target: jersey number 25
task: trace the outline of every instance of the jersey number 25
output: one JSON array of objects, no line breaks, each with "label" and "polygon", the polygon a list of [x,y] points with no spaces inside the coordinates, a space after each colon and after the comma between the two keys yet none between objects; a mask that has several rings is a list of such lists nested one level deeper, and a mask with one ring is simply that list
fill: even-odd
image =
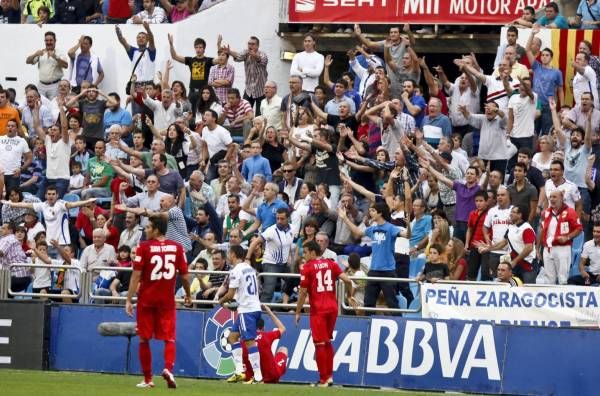
[{"label": "jersey number 25", "polygon": [[152,269],[150,280],[158,280],[162,279],[169,280],[173,278],[175,274],[175,267],[174,263],[177,257],[173,254],[168,254],[164,256],[164,262],[162,257],[158,255],[151,256],[150,262],[154,265],[153,271]]}]

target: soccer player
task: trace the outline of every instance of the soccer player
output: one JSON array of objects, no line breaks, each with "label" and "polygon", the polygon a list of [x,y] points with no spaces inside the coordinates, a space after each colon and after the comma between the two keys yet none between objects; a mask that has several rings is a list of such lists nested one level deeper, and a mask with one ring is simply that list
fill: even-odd
[{"label": "soccer player", "polygon": [[315,351],[315,357],[320,379],[314,386],[321,387],[327,387],[333,385],[333,367],[334,353],[332,343],[334,330],[338,312],[338,304],[336,298],[336,289],[335,284],[338,278],[345,283],[347,298],[353,308],[357,309],[357,304],[353,296],[353,290],[352,281],[340,268],[337,263],[330,259],[321,258],[321,248],[314,240],[304,244],[304,254],[307,261],[302,268],[299,295],[297,303],[295,319],[298,325],[304,303],[308,294],[310,305],[310,324]]},{"label": "soccer player", "polygon": [[[288,357],[288,351],[286,347],[279,347],[274,357],[272,353],[272,344],[275,340],[280,338],[287,329],[284,325],[270,309],[268,306],[263,306],[264,310],[271,318],[277,328],[271,331],[264,331],[264,322],[261,318],[258,322],[258,330],[256,340],[260,356],[260,365],[264,383],[278,383],[280,378],[284,375],[287,367]],[[242,344],[244,364],[246,369],[246,378],[253,378],[253,372],[249,361],[247,348]]]},{"label": "soccer player", "polygon": [[136,386],[142,388],[151,388],[155,386],[152,380],[152,360],[149,340],[153,338],[165,341],[164,360],[165,367],[161,375],[166,381],[169,388],[176,388],[176,383],[172,372],[175,360],[176,317],[175,296],[176,275],[178,271],[185,291],[184,305],[191,306],[190,284],[187,264],[183,247],[178,243],[165,238],[167,227],[167,220],[157,216],[151,216],[145,228],[147,240],[140,243],[136,251],[132,276],[130,282],[125,309],[129,316],[133,316],[132,298],[138,290],[137,315],[137,332],[140,340],[139,351],[139,357],[145,379]]},{"label": "soccer player", "polygon": [[[248,384],[262,383],[263,379],[260,364],[260,354],[256,342],[258,322],[261,318],[261,307],[258,292],[258,283],[256,272],[248,262],[244,261],[246,252],[240,245],[230,247],[228,254],[228,261],[234,266],[229,275],[229,288],[226,294],[218,300],[221,305],[236,299],[238,314],[227,340],[232,347],[232,354],[235,365],[235,373],[226,382],[244,382]],[[253,369],[254,377],[247,379],[244,373],[243,352],[240,343],[240,339],[245,343],[248,350],[248,358]]]}]

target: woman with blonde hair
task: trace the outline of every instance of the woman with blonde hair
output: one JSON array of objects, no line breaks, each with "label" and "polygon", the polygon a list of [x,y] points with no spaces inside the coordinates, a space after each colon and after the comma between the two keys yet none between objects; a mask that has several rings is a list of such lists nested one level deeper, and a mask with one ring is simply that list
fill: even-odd
[{"label": "woman with blonde hair", "polygon": [[451,280],[459,280],[463,281],[466,280],[467,270],[467,263],[464,257],[465,253],[464,244],[460,239],[456,238],[451,238],[446,247],[446,253],[448,266]]},{"label": "woman with blonde hair", "polygon": [[258,140],[262,141],[264,138],[264,134],[266,126],[266,118],[263,116],[258,116],[253,119],[253,125],[249,131],[247,136],[243,144],[250,144],[254,141]]},{"label": "woman with blonde hair", "polygon": [[538,142],[540,151],[534,154],[531,163],[532,166],[538,169],[543,172],[550,169],[550,165],[553,159],[554,145],[554,140],[551,135],[543,135],[538,138]]},{"label": "woman with blonde hair", "polygon": [[[450,226],[445,214],[442,210],[437,209],[431,212],[432,217],[433,227],[432,231],[430,232],[428,244],[425,253],[427,256],[429,247],[434,244],[438,244],[442,246],[446,246],[451,239],[451,235]],[[443,251],[439,254],[444,255]]]}]

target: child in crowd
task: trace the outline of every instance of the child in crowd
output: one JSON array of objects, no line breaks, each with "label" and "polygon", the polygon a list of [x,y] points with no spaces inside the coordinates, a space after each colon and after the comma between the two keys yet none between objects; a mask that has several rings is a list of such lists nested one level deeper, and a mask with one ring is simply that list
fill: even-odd
[{"label": "child in crowd", "polygon": [[[351,277],[367,277],[366,273],[361,266],[360,255],[356,253],[351,253],[348,257],[348,265],[344,272]],[[354,291],[353,296],[359,306],[364,306],[364,297],[365,291],[366,281],[352,280]],[[364,311],[357,311],[356,314],[360,316],[364,315]]]},{"label": "child in crowd", "polygon": [[448,266],[443,255],[444,249],[438,244],[434,244],[429,247],[428,260],[422,273],[417,276],[417,280],[421,282],[425,281],[433,283],[441,279],[448,280],[449,278],[449,271]]},{"label": "child in crowd", "polygon": [[117,267],[126,268],[132,267],[131,248],[127,245],[121,245],[118,249],[117,263]]},{"label": "child in crowd", "polygon": [[85,178],[81,172],[81,163],[74,161],[71,165],[71,173],[69,187],[69,192],[75,193],[79,193],[83,187]]}]

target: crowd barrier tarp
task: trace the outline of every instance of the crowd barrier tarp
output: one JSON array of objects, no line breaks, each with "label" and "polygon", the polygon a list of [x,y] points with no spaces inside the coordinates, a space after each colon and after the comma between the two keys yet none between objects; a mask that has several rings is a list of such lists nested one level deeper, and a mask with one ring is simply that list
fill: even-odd
[{"label": "crowd barrier tarp", "polygon": [[591,287],[529,287],[491,287],[484,285],[465,285],[436,283],[432,284],[428,283],[421,286],[422,314],[424,318],[441,319],[486,320],[504,324],[561,327],[598,327],[600,323],[600,289]]},{"label": "crowd barrier tarp", "polygon": [[521,16],[524,7],[530,5],[537,9],[541,8],[550,0],[530,0],[526,2],[522,0],[289,0],[289,21],[301,23],[406,23],[429,24],[494,24],[499,25],[507,23]]},{"label": "crowd barrier tarp", "polygon": [[[336,325],[335,340],[334,380],[337,384],[424,390],[447,390],[490,394],[597,395],[596,374],[597,358],[600,354],[600,331],[591,330],[497,325],[493,323],[451,320],[411,319],[378,316],[374,317],[339,317]],[[126,339],[98,336],[96,328],[101,321],[129,320],[120,307],[66,306],[60,305],[52,308],[51,369],[121,372],[125,369]],[[178,311],[176,375],[183,376],[224,379],[234,370],[231,354],[224,341],[234,320],[234,314],[220,307],[210,311]],[[282,382],[313,382],[318,378],[307,317],[303,317],[297,328],[291,314],[277,314],[288,330],[273,349],[284,346],[289,350],[288,368]],[[155,372],[162,370],[162,349],[159,343],[153,343],[153,360]],[[139,373],[136,336],[133,340],[130,361],[130,373]],[[273,328],[273,323],[264,315],[267,330]]]},{"label": "crowd barrier tarp", "polygon": [[47,314],[44,303],[30,302],[0,301],[0,368],[23,369],[41,369],[46,368],[45,339],[45,321]]}]

